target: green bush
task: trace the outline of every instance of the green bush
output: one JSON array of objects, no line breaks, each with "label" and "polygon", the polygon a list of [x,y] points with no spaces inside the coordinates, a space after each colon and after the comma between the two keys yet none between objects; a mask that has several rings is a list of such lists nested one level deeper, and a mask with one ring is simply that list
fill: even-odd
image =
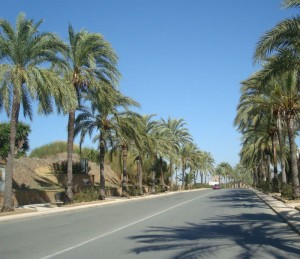
[{"label": "green bush", "polygon": [[157,193],[164,192],[166,191],[166,187],[162,185],[157,185],[156,187],[156,191]]},{"label": "green bush", "polygon": [[[54,174],[67,174],[67,160],[63,160],[65,161],[57,162],[52,164],[52,169]],[[72,165],[72,170],[73,174],[82,174],[86,173],[82,170],[81,166],[81,163],[79,162],[73,162]],[[88,171],[90,171],[90,167],[88,167]]]},{"label": "green bush", "polygon": [[100,194],[100,187],[91,187],[93,188],[88,188],[83,190],[78,193],[74,194],[73,201],[76,202],[86,202],[95,201],[99,200]]},{"label": "green bush", "polygon": [[272,190],[272,184],[270,182],[264,181],[266,182],[262,182],[259,186],[258,184],[258,189],[260,189],[265,193],[270,193]]},{"label": "green bush", "polygon": [[292,186],[289,184],[282,184],[281,191],[281,196],[284,198],[288,199],[292,199],[293,197],[293,193]]},{"label": "green bush", "polygon": [[173,185],[172,190],[172,191],[176,191],[180,190],[180,187],[177,185]]},{"label": "green bush", "polygon": [[[61,141],[56,141],[42,146],[37,148],[33,149],[29,156],[29,157],[34,158],[32,157],[41,158],[45,158],[50,156],[54,156],[60,153],[64,153],[67,152],[67,142]],[[76,145],[74,145],[74,152],[77,152],[78,148],[78,146]]]},{"label": "green bush", "polygon": [[279,183],[278,179],[273,178],[272,181],[272,192],[279,192]]},{"label": "green bush", "polygon": [[[29,149],[29,143],[28,136],[31,131],[30,126],[27,124],[20,122],[17,124],[16,133],[16,138],[15,143],[16,155],[17,159],[19,157],[26,156],[26,153]],[[10,124],[8,123],[0,123],[0,157],[6,158],[9,152],[10,146]]]},{"label": "green bush", "polygon": [[99,150],[98,150],[91,148],[85,147],[81,149],[81,154],[79,149],[76,149],[76,153],[81,157],[83,158],[87,158],[90,161],[95,163],[99,165],[100,163],[100,154]]},{"label": "green bush", "polygon": [[[210,188],[209,184],[205,183],[197,183],[191,186],[193,187],[191,188],[195,189],[206,188]],[[223,187],[224,188],[225,188],[224,184]]]},{"label": "green bush", "polygon": [[139,190],[137,186],[135,185],[131,185],[129,186],[128,187],[128,192],[129,196],[138,196],[139,194]]}]

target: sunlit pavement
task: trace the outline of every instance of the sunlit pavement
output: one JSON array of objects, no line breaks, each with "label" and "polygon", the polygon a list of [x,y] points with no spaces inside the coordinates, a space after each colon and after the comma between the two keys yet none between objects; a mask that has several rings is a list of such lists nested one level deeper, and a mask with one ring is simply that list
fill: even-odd
[{"label": "sunlit pavement", "polygon": [[[153,198],[158,196],[156,195],[147,195],[129,199],[127,198],[122,198],[108,197],[106,200],[102,201],[93,202],[60,207],[52,204],[51,203],[26,205],[18,207],[19,211],[22,209],[28,213],[21,213],[10,215],[0,215],[0,222],[30,217],[38,216],[56,213],[61,213],[79,209],[92,207],[101,206],[112,203],[123,202],[131,201],[136,199]],[[285,203],[282,201],[275,198],[270,195],[261,192],[257,190],[252,189],[252,191],[286,222],[287,222],[292,229],[300,235],[300,211],[295,208],[300,208],[300,202],[296,203]],[[173,194],[178,192],[167,192],[160,195],[168,195]],[[200,191],[198,190],[189,190],[192,191]]]}]

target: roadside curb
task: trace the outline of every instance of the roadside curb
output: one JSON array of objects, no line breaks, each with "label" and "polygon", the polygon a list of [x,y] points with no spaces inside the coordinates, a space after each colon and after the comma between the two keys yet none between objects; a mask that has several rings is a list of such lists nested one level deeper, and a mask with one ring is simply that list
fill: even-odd
[{"label": "roadside curb", "polygon": [[[23,213],[19,213],[11,215],[4,215],[0,216],[0,222],[5,222],[13,220],[21,219],[26,218],[35,217],[53,214],[64,213],[83,209],[92,208],[118,203],[125,202],[136,201],[134,200],[145,199],[158,198],[159,196],[166,195],[170,195],[182,192],[201,191],[207,189],[205,188],[201,189],[196,189],[177,191],[170,191],[159,193],[148,195],[138,196],[134,196],[127,198],[117,197],[111,197],[101,201],[90,202],[86,203],[82,203],[57,207],[49,206],[49,204],[44,204],[29,205],[26,207],[32,207],[32,211],[27,211]],[[42,207],[44,205],[44,208],[39,210],[37,209],[40,205]],[[37,208],[34,211],[33,207]]]},{"label": "roadside curb", "polygon": [[294,230],[299,236],[300,234],[300,214],[299,207],[293,207],[287,203],[283,202],[282,199],[278,199],[270,195],[266,194],[254,189],[251,190],[267,205],[281,218],[290,226],[292,230]]},{"label": "roadside curb", "polygon": [[[272,195],[272,197],[286,204],[289,204],[294,202],[292,201],[288,202],[280,197],[276,195]],[[300,211],[300,206],[295,206],[294,208],[299,211]]]}]

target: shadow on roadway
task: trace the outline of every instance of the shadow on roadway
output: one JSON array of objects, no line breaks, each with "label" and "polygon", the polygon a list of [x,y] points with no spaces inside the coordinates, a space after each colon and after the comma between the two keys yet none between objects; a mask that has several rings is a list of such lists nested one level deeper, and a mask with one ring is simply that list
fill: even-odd
[{"label": "shadow on roadway", "polygon": [[[265,213],[242,213],[235,215],[215,216],[205,220],[205,224],[198,224],[187,222],[184,226],[172,227],[151,227],[143,232],[145,234],[128,237],[138,242],[138,247],[132,249],[131,252],[138,254],[154,251],[168,251],[172,254],[177,253],[171,258],[221,258],[260,258],[299,258],[300,252],[300,240],[298,236],[293,234],[287,225],[283,224],[277,215]],[[220,197],[210,197],[213,199],[219,199],[230,206],[247,206],[259,207],[261,204],[255,195],[251,195],[252,191],[246,192],[236,192],[234,199],[238,199],[242,204],[238,205],[232,204],[232,194],[224,192],[224,196]],[[249,199],[254,203],[252,205],[248,205]]]},{"label": "shadow on roadway", "polygon": [[248,189],[227,189],[226,191],[222,190],[218,190],[216,191],[218,195],[210,196],[209,199],[215,200],[219,202],[221,202],[217,204],[218,207],[223,206],[223,207],[240,208],[267,208],[268,206],[264,203],[262,202],[260,198],[258,198],[254,192]]}]

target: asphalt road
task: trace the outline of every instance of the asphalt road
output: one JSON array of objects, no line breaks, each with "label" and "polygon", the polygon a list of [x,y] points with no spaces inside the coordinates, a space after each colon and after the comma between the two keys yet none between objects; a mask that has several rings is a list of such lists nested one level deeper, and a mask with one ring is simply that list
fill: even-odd
[{"label": "asphalt road", "polygon": [[176,193],[171,195],[161,195],[154,198],[134,199],[121,203],[114,203],[103,206],[56,214],[0,223],[0,258],[6,259],[45,258],[141,258],[243,258],[300,258],[300,237],[255,195],[251,190],[241,189],[231,190],[206,190]]}]

